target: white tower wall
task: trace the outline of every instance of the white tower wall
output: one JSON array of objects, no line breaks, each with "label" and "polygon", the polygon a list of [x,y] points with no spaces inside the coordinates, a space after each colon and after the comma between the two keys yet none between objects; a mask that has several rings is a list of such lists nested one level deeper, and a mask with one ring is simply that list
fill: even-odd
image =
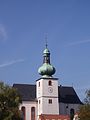
[{"label": "white tower wall", "polygon": [[[58,80],[53,78],[51,79],[52,78],[48,79],[50,78],[46,79],[48,78],[44,79],[46,78],[42,79],[44,78],[41,79],[36,82],[37,89],[37,93],[38,107],[38,115],[45,114],[59,114],[59,110],[58,95]],[[51,81],[52,85],[49,85],[49,83],[48,85],[49,81]]]}]

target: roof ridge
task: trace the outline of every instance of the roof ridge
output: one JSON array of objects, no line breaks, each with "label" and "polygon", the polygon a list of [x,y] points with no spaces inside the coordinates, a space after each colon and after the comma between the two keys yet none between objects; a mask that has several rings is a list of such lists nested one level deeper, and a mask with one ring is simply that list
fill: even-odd
[{"label": "roof ridge", "polygon": [[13,86],[16,85],[29,85],[27,86],[31,85],[36,86],[35,84],[31,84],[25,83],[14,83]]}]

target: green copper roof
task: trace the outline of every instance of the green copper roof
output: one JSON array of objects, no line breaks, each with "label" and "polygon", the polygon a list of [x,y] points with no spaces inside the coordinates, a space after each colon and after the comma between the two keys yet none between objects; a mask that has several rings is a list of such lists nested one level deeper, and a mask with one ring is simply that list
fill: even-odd
[{"label": "green copper roof", "polygon": [[50,54],[50,52],[47,47],[43,52],[45,54]]},{"label": "green copper roof", "polygon": [[54,67],[50,64],[50,52],[48,48],[46,47],[44,51],[43,52],[43,64],[38,70],[39,74],[43,76],[47,76],[52,77],[52,76],[55,72],[56,71]]},{"label": "green copper roof", "polygon": [[45,63],[38,69],[39,74],[43,76],[44,75],[51,76],[55,73],[55,69],[51,64]]}]

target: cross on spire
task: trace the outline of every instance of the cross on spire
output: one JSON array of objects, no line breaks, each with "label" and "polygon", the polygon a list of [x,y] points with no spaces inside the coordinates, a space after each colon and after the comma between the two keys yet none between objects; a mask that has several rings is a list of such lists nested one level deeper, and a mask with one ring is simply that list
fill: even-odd
[{"label": "cross on spire", "polygon": [[45,44],[46,48],[48,47],[47,40],[47,33],[45,36],[45,40],[46,46]]}]

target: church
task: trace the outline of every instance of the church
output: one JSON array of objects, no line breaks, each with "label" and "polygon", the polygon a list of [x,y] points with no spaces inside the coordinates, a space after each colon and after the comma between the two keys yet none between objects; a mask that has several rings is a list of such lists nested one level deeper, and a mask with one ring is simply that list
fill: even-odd
[{"label": "church", "polygon": [[52,65],[50,61],[50,52],[46,44],[45,50],[43,52],[43,62],[42,66],[38,69],[38,72],[41,76],[41,78],[38,78],[35,85],[29,84],[13,84],[13,87],[16,88],[22,97],[22,103],[19,108],[22,111],[23,115],[23,119],[26,120],[70,120],[70,115],[78,112],[79,108],[79,107],[82,103],[76,93],[73,87],[64,86],[58,85],[58,78],[55,78],[54,75],[56,70]]}]

